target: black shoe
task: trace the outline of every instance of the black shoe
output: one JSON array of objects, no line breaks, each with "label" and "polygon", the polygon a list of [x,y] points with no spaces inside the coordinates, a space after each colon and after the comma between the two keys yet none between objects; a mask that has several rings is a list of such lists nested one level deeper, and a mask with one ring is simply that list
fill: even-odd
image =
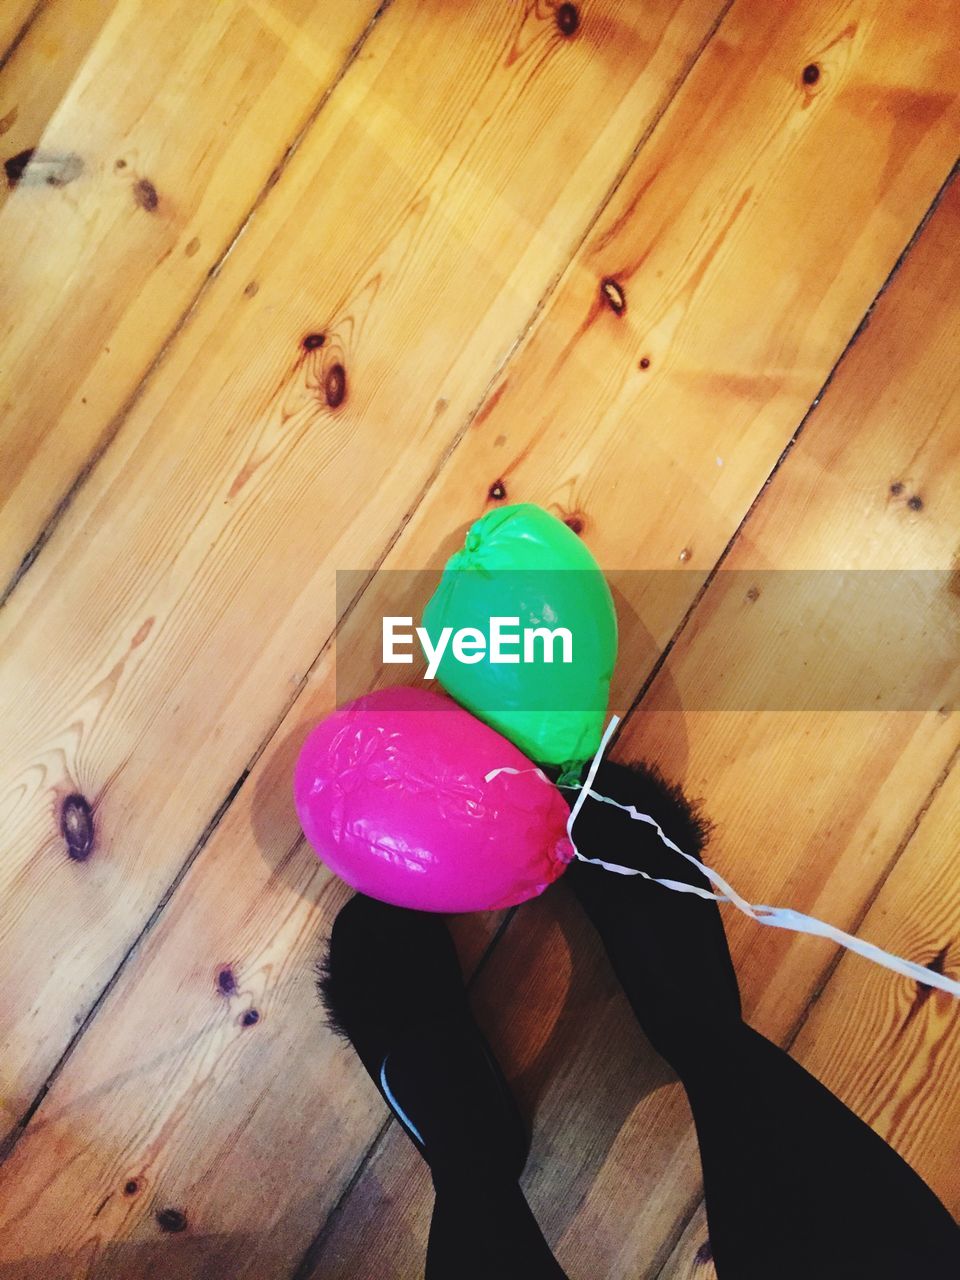
[{"label": "black shoe", "polygon": [[350,1041],[384,1100],[430,1166],[438,1189],[482,1178],[517,1180],[529,1154],[530,1136],[499,1065],[470,1013],[455,948],[440,916],[395,907],[358,895],[341,910],[334,924],[328,953],[318,969],[318,987],[333,1029]]},{"label": "black shoe", "polygon": [[[659,1052],[675,1065],[691,1051],[702,1055],[704,1036],[740,1025],[740,995],[717,903],[644,880],[641,876],[625,876],[575,859],[565,876],[600,935],[614,969],[643,1029]],[[710,889],[710,883],[694,865],[663,843],[653,825],[637,821],[615,806],[587,797],[575,821],[572,834],[576,847],[586,857],[641,870],[649,875]],[[650,815],[679,848],[700,859],[707,838],[708,825],[678,787],[669,785],[652,767],[603,762],[590,790]],[[564,793],[572,804],[578,793],[570,790]]]}]

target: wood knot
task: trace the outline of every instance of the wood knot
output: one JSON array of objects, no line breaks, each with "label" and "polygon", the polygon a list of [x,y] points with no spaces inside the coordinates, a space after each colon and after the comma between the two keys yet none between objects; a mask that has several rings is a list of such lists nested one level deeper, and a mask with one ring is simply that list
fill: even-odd
[{"label": "wood knot", "polygon": [[506,487],[502,479],[498,479],[489,487],[488,494],[488,498],[497,501],[504,499],[507,495]]},{"label": "wood knot", "polygon": [[578,513],[574,513],[564,518],[564,522],[577,536],[581,535],[585,527],[585,519]]},{"label": "wood knot", "polygon": [[133,187],[133,196],[136,204],[149,212],[155,211],[159,203],[159,196],[153,183],[149,179],[141,178]]},{"label": "wood knot", "polygon": [[946,972],[946,962],[949,949],[949,944],[943,947],[925,966],[928,970],[940,976],[945,976]]},{"label": "wood knot", "polygon": [[186,1213],[172,1207],[157,1211],[155,1218],[161,1230],[170,1233],[178,1233],[186,1230],[188,1223]]},{"label": "wood knot", "polygon": [[324,392],[327,404],[330,408],[334,409],[340,406],[346,397],[347,386],[344,365],[337,363],[330,367],[324,378]]},{"label": "wood knot", "polygon": [[123,1190],[125,1196],[132,1196],[138,1193],[139,1189],[139,1183],[137,1179],[131,1177],[125,1184]]},{"label": "wood knot", "polygon": [[894,496],[899,496],[904,491],[904,485],[901,481],[896,481],[890,484],[889,493]]},{"label": "wood knot", "polygon": [[92,850],[94,842],[94,826],[91,806],[84,796],[75,793],[66,797],[62,804],[60,818],[60,830],[67,847],[67,853],[71,860],[82,862],[87,859]]},{"label": "wood knot", "polygon": [[624,314],[626,307],[626,297],[622,287],[614,278],[606,277],[601,281],[600,292],[605,302],[618,316]]},{"label": "wood knot", "polygon": [[802,80],[805,85],[812,86],[818,83],[821,73],[819,65],[815,63],[811,63],[804,68],[802,74]]},{"label": "wood knot", "polygon": [[557,8],[555,16],[556,24],[561,34],[567,38],[572,37],[578,29],[580,24],[580,16],[576,5],[572,3],[563,3]]},{"label": "wood knot", "polygon": [[243,1027],[250,1027],[257,1024],[260,1019],[260,1013],[255,1009],[250,1009],[243,1014],[240,1020]]},{"label": "wood knot", "polygon": [[914,511],[919,511],[923,509],[924,503],[922,497],[919,495],[912,495],[907,501],[907,506]]},{"label": "wood knot", "polygon": [[230,966],[225,966],[219,970],[217,977],[217,985],[220,993],[228,997],[237,991],[237,984],[235,976]]},{"label": "wood knot", "polygon": [[156,620],[155,616],[151,616],[139,627],[131,642],[131,649],[135,649],[144,643],[148,637],[154,625]]},{"label": "wood knot", "polygon": [[756,585],[752,585],[746,592],[746,597],[749,601],[754,602],[760,597],[760,590]]},{"label": "wood knot", "polygon": [[326,340],[325,334],[321,333],[310,333],[305,336],[302,341],[302,346],[304,350],[311,351],[323,346]]},{"label": "wood knot", "polygon": [[649,357],[645,356],[640,359],[639,364],[639,368],[642,370],[647,370],[650,366],[651,362]]}]

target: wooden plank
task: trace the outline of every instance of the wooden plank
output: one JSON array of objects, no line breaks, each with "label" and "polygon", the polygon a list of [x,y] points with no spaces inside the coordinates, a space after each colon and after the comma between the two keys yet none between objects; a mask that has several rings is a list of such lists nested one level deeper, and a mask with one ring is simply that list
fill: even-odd
[{"label": "wooden plank", "polygon": [[[960,1213],[960,1003],[944,993],[890,976],[852,957],[845,957],[795,1043],[796,1057],[899,1151],[932,1186],[956,1218]],[[954,767],[863,923],[862,934],[890,951],[914,958],[956,978],[958,974],[958,929],[960,925],[960,894],[956,874],[956,852],[960,844],[960,769]]]},{"label": "wooden plank", "polygon": [[[859,23],[846,6],[825,16],[822,6],[754,7],[737,3],[564,280],[518,359],[505,371],[455,458],[439,477],[430,501],[417,510],[386,567],[409,568],[442,563],[466,522],[496,502],[488,494],[495,480],[500,501],[538,500],[575,522],[607,569],[672,569],[710,570],[950,170],[958,108],[946,50],[957,13],[945,4],[913,61],[903,59],[905,14],[896,6],[865,10]],[[672,591],[664,604],[653,598],[643,622],[658,643],[671,636],[679,616]],[[625,308],[617,315],[599,285],[616,280]],[[804,64],[820,68],[815,86],[803,83]]]},{"label": "wooden plank", "polygon": [[[190,1275],[202,1270],[194,1255],[206,1240],[227,1274],[263,1274],[263,1254],[275,1232],[305,1244],[383,1117],[371,1087],[316,1025],[301,927],[318,943],[339,901],[299,847],[287,790],[293,758],[308,725],[333,703],[333,653],[328,652],[154,931],[135,955],[5,1166],[3,1186],[22,1256],[96,1252],[100,1275],[122,1274],[121,1263],[164,1257]],[[775,402],[782,445],[803,410],[803,379],[816,389],[949,164],[943,118],[895,116],[901,147],[891,168],[886,133],[850,115],[849,105],[889,81],[909,21],[905,10],[876,9],[855,57],[843,64],[845,92],[795,112],[808,131],[799,147],[787,104],[798,89],[784,73],[830,39],[811,36],[812,5],[773,16],[757,3],[734,9],[716,52],[708,52],[630,178],[624,199],[599,228],[596,243],[613,228],[646,182],[648,149],[662,160],[690,144],[689,163],[702,181],[671,185],[702,210],[705,191],[726,191],[736,204],[742,157],[763,154],[778,174],[734,255],[713,254],[724,275],[714,280],[682,237],[658,264],[673,296],[686,271],[712,296],[671,354],[678,372],[709,368],[728,324],[753,325],[753,356],[744,350],[740,385],[692,399],[687,380],[675,374],[679,406],[701,414],[697,449],[676,450],[628,407],[591,436],[597,389],[625,368],[623,352],[609,334],[584,363],[545,361],[542,350],[562,351],[591,305],[603,264],[590,244],[511,374],[530,388],[526,424],[520,401],[506,414],[508,391],[460,447],[437,487],[430,520],[413,520],[387,563],[397,567],[425,562],[406,540],[415,537],[434,563],[456,522],[476,513],[489,483],[472,437],[536,442],[541,487],[517,485],[511,497],[589,496],[587,532],[609,565],[673,563],[675,543],[632,493],[613,484],[630,459],[623,442],[644,453],[644,492],[666,492],[681,461],[691,479],[715,465],[713,435],[721,426],[733,440],[739,419],[748,418],[759,458],[727,454],[737,480],[717,482],[732,532],[777,454],[762,414],[770,393],[760,376],[776,351],[787,352],[804,377],[778,365],[777,378],[792,389]],[[634,1274],[644,1254],[665,1254],[672,1224],[684,1221],[696,1198],[691,1135],[682,1122],[682,1102],[636,1034],[562,888],[524,912],[494,956],[500,981],[481,986],[480,1003],[526,1096],[539,1100],[538,1150],[530,1183],[538,1210],[568,1263],[589,1273]],[[357,1186],[371,1206],[385,1199],[375,1261],[335,1224],[311,1259],[319,1276],[353,1258],[353,1275],[415,1274],[424,1240],[408,1224],[425,1224],[424,1181],[403,1153],[389,1148]],[[762,289],[735,291],[754,260],[802,263],[808,279],[769,309],[757,308]],[[227,957],[235,963],[239,988],[265,1013],[245,1041],[220,1002],[216,977]],[[918,775],[942,745],[942,737],[903,767],[906,794],[877,837],[881,845],[904,830]],[[143,1165],[150,1172],[148,1195],[93,1214],[118,1181]],[[619,261],[651,236],[640,206],[620,228]],[[722,523],[695,485],[683,534]],[[565,1053],[585,1033],[592,1037],[580,1071],[556,1067],[552,1046],[559,1035]],[[918,51],[911,73],[944,84],[939,43]],[[902,408],[901,437],[874,459],[878,470],[909,455],[911,417]],[[219,1015],[243,1057],[220,1056],[204,1030]],[[186,1213],[189,1230],[161,1237],[154,1213],[168,1206]],[[536,402],[562,377],[567,394],[550,403],[554,430],[545,437]],[[619,1129],[608,1099],[624,1079],[638,1090]],[[592,1094],[582,1089],[605,1039],[609,1086]],[[718,107],[710,95],[728,80],[756,94],[755,111],[743,110],[732,90]],[[645,1199],[636,1159],[656,1153],[656,1194]],[[585,1191],[580,1245],[563,1177]],[[704,111],[711,137],[738,137],[737,153],[727,156],[697,131]],[[795,521],[794,499],[775,484],[763,502],[775,501]],[[902,538],[931,529],[900,508]],[[828,214],[816,202],[824,186],[846,198]],[[897,103],[921,89],[909,77],[898,83]],[[633,1227],[641,1210],[649,1238],[639,1245]],[[583,260],[595,263],[590,294],[585,293]],[[930,456],[930,475],[939,473],[942,444]],[[813,223],[793,217],[795,206],[814,211]],[[322,1149],[323,1174],[305,1176]],[[183,695],[203,700],[208,691],[194,684]],[[742,315],[720,302],[740,295]],[[238,715],[221,739],[243,732]],[[370,447],[357,466],[375,469]],[[515,987],[518,1001],[504,1005],[503,991]],[[853,151],[865,170],[848,174]],[[634,690],[644,672],[628,664]],[[458,484],[470,500],[453,503]],[[158,1009],[171,1023],[158,1030]],[[146,1115],[143,1098],[159,1099]]]},{"label": "wooden plank", "polygon": [[[711,24],[713,4],[664,1],[640,14],[599,6],[570,43],[559,34],[551,12],[448,5],[433,1],[388,11],[286,171],[279,199],[265,204],[45,551],[6,605],[2,640],[6,857],[0,951],[16,997],[3,1007],[5,1127],[14,1126],[227,794],[278,721],[333,626],[332,571],[348,557],[370,564],[397,528],[540,299],[581,239],[584,227]],[[92,809],[92,849],[83,834],[64,845],[63,805],[77,826]],[[54,964],[29,944],[56,917]]]},{"label": "wooden plank", "polygon": [[[719,576],[622,739],[618,755],[651,759],[705,802],[719,827],[711,859],[756,901],[780,901],[852,925],[957,743],[956,717],[940,715],[933,687],[927,712],[685,710],[721,706],[724,671],[710,662],[714,651],[750,662],[755,601],[728,600],[747,568],[948,568],[956,536],[949,500],[960,479],[960,447],[954,427],[960,382],[951,352],[956,348],[960,188],[955,184],[778,474],[765,492],[726,563],[741,573]],[[517,915],[481,976],[476,1001],[522,1095],[532,1063],[541,1083],[536,1099],[539,1146],[525,1183],[540,1221],[570,1274],[655,1275],[697,1201],[700,1170],[689,1116],[678,1086],[666,1086],[649,1051],[636,1066],[633,1029],[624,1007],[606,1002],[592,972],[582,988],[572,977],[590,965],[592,939],[558,894]],[[316,1258],[315,1276],[365,1274],[374,1256],[357,1219],[372,1195],[388,1205],[377,1231],[377,1264],[388,1275],[413,1275],[424,1235],[411,1237],[401,1224],[426,1218],[412,1155],[397,1132],[359,1182]],[[834,954],[823,943],[760,929],[734,915],[728,922],[750,1019],[769,1036],[788,1035]],[[638,529],[641,565],[660,548],[659,529],[638,512],[630,519],[614,494],[603,502],[596,540]],[[687,1265],[697,1266],[704,1233],[695,1225],[685,1243]],[[810,627],[835,623],[832,608],[808,601]],[[638,686],[646,670],[640,637],[625,654],[639,657],[628,678]],[[602,1069],[621,1084],[585,1088]],[[536,974],[537,999],[520,983],[517,974]],[[603,1054],[576,1046],[587,1035],[605,1046]],[[525,374],[525,355],[507,375],[512,383]],[[713,692],[696,684],[707,670],[715,683]],[[594,477],[585,469],[577,478],[588,491]],[[707,454],[709,435],[687,468]]]},{"label": "wooden plank", "polygon": [[[306,851],[289,799],[289,779],[307,720],[277,737],[217,830],[216,845],[194,864],[174,900],[179,911],[163,913],[139,959],[137,982],[116,987],[101,1013],[115,1026],[106,1039],[84,1035],[48,1101],[0,1172],[0,1222],[21,1224],[22,1231],[0,1233],[0,1268],[34,1265],[44,1280],[141,1276],[155,1268],[184,1280],[189,1276],[260,1277],[288,1274],[337,1199],[386,1116],[381,1101],[347,1049],[327,1032],[313,988],[311,969],[319,941],[350,893]],[[473,966],[486,943],[490,923],[482,917],[465,917],[459,939],[466,964]],[[314,719],[332,706],[333,688],[329,677],[302,700],[302,715]],[[48,1143],[61,1152],[56,1171],[47,1164]],[[171,1231],[162,1224],[180,1222],[172,1213],[184,1214],[186,1229]]]},{"label": "wooden plank", "polygon": [[[377,7],[374,0],[348,5],[289,0],[196,7],[181,0],[160,6],[145,0],[118,0],[103,23],[103,4],[53,4],[39,16],[5,72],[27,97],[3,109],[24,112],[20,135],[3,156],[6,161],[33,147],[36,154],[1,213],[4,373],[0,391],[4,428],[0,452],[0,584],[5,588],[81,470],[113,434],[116,417],[135,391],[317,105]],[[42,134],[51,90],[57,88],[76,63],[68,89]],[[55,64],[49,78],[42,70],[47,57]],[[22,130],[28,122],[38,131],[28,138]],[[81,48],[97,35],[85,59]]]},{"label": "wooden plank", "polygon": [[0,69],[0,135],[7,179],[0,186],[0,209],[18,185],[14,175],[22,171],[26,153],[37,146],[51,117],[63,98],[113,8],[113,0],[54,0],[43,6],[10,57]]},{"label": "wooden plank", "polygon": [[[881,1135],[926,1179],[956,1218],[960,1214],[960,1003],[945,994],[899,979],[852,956],[845,955],[791,1049],[792,1054]],[[862,924],[861,935],[896,953],[927,963],[936,962],[942,973],[958,973],[956,943],[960,911],[955,871],[956,850],[960,841],[960,769],[953,767]],[[661,1274],[661,1280],[710,1280],[716,1272],[708,1260],[710,1252],[705,1212],[701,1204]]]}]

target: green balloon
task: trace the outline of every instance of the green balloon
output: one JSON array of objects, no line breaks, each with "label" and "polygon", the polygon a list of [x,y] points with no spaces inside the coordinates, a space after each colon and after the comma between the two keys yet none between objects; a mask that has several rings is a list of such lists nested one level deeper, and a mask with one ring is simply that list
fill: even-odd
[{"label": "green balloon", "polygon": [[461,704],[510,739],[534,761],[574,769],[593,756],[602,736],[617,647],[616,614],[607,582],[586,545],[564,522],[534,504],[518,504],[492,509],[468,530],[463,548],[448,561],[440,582],[423,615],[423,625],[435,650],[449,627],[436,674],[444,688]]}]

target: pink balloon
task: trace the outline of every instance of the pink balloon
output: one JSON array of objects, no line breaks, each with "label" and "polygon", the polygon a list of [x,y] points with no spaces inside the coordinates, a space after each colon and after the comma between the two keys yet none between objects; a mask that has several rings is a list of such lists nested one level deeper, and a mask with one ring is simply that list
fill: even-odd
[{"label": "pink balloon", "polygon": [[[560,793],[513,744],[445,697],[417,688],[389,688],[370,693],[333,713],[311,732],[301,751],[295,771],[295,804],[305,835],[321,859],[340,877],[362,893],[396,905],[437,912],[466,912],[508,907],[536,896],[561,875],[574,853],[566,832],[568,808]],[[489,772],[502,767],[525,771],[484,780]]]}]

